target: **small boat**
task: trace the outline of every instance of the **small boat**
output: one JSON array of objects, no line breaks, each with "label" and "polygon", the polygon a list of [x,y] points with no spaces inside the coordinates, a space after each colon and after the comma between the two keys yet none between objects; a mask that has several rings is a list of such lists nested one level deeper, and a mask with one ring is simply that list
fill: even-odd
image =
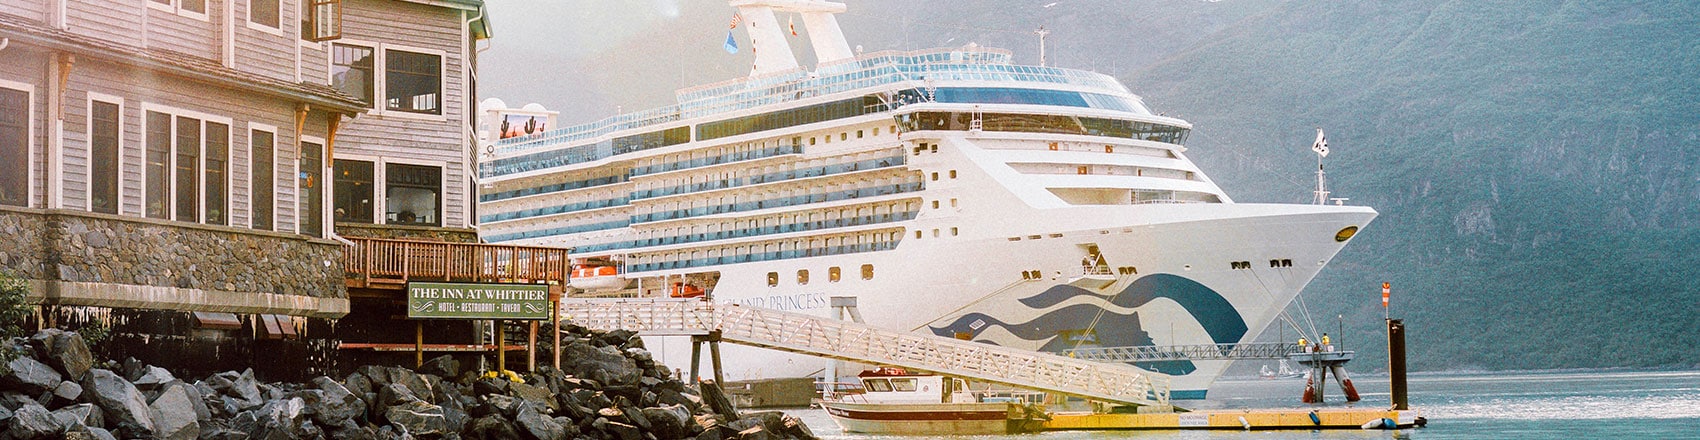
[{"label": "small boat", "polygon": [[827,396],[820,404],[831,418],[847,433],[916,435],[967,435],[1010,434],[1037,431],[1050,417],[1041,403],[1043,395],[1038,392],[973,390],[960,378],[912,373],[896,368],[880,368],[859,373],[860,391]]},{"label": "small boat", "polygon": [[1279,370],[1273,370],[1266,364],[1261,367],[1260,372],[1260,377],[1267,380],[1305,377],[1308,373],[1307,371],[1297,370],[1291,368],[1289,363],[1285,359],[1279,360]]}]

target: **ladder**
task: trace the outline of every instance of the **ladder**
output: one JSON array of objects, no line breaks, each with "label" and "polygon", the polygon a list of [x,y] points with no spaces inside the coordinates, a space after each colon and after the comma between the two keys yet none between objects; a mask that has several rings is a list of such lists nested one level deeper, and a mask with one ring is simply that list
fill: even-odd
[{"label": "ladder", "polygon": [[1107,362],[1139,362],[1185,360],[1234,360],[1257,359],[1286,359],[1292,354],[1301,352],[1303,348],[1291,343],[1245,343],[1241,344],[1210,344],[1188,345],[1106,347],[1085,347],[1062,351],[1064,355],[1080,359]]},{"label": "ladder", "polygon": [[562,319],[593,330],[631,330],[645,336],[718,335],[722,341],[826,358],[897,367],[1113,403],[1142,406],[1141,412],[1170,411],[1170,377],[1124,364],[1107,363],[936,336],[881,329],[866,325],[804,314],[693,299],[596,299],[562,298],[561,307]]}]

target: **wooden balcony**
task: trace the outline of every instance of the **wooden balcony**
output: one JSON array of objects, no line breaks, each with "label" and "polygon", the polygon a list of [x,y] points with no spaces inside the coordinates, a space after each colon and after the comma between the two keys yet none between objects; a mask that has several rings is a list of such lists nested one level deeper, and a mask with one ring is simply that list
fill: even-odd
[{"label": "wooden balcony", "polygon": [[346,238],[354,244],[344,246],[344,265],[346,285],[351,288],[384,289],[402,289],[411,281],[550,284],[552,292],[559,293],[566,283],[569,270],[568,249],[560,248],[483,244],[472,244],[365,238]]}]

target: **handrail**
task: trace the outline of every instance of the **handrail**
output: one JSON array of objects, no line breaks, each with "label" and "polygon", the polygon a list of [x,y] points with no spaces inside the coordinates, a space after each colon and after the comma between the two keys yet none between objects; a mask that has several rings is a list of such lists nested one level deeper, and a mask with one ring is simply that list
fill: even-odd
[{"label": "handrail", "polygon": [[1244,343],[1242,344],[1213,344],[1150,346],[1090,347],[1065,350],[1061,354],[1081,359],[1112,362],[1138,362],[1191,360],[1287,359],[1289,354],[1303,352],[1302,347],[1291,343]]},{"label": "handrail", "polygon": [[570,259],[567,249],[540,247],[345,237],[352,243],[343,245],[343,259],[345,278],[365,286],[377,282],[403,283],[415,281],[545,283],[566,284]]},{"label": "handrail", "polygon": [[921,334],[881,329],[868,325],[770,309],[695,300],[649,299],[571,299],[561,302],[562,318],[588,328],[602,330],[625,329],[644,335],[700,335],[718,332],[722,341],[828,358],[900,367],[1016,387],[1058,393],[1111,402],[1169,408],[1170,377],[1124,364],[1097,362],[1045,353]]}]

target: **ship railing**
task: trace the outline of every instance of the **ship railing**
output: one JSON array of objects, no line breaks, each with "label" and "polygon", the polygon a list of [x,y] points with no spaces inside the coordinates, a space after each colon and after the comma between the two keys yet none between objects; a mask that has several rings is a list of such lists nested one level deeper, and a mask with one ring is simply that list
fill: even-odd
[{"label": "ship railing", "polygon": [[848,361],[891,366],[1028,389],[1051,392],[1116,403],[1170,408],[1170,377],[1124,364],[1098,362],[951,338],[882,329],[863,324],[764,308],[697,300],[644,299],[640,300],[597,300],[571,299],[562,302],[562,318],[584,327],[601,330],[630,329],[644,335],[706,335],[718,332],[721,341]]},{"label": "ship railing", "polygon": [[1242,344],[1206,344],[1184,345],[1100,347],[1089,347],[1064,350],[1063,355],[1080,359],[1107,362],[1142,362],[1188,360],[1286,359],[1291,354],[1301,352],[1301,348],[1293,343],[1244,343]]}]

